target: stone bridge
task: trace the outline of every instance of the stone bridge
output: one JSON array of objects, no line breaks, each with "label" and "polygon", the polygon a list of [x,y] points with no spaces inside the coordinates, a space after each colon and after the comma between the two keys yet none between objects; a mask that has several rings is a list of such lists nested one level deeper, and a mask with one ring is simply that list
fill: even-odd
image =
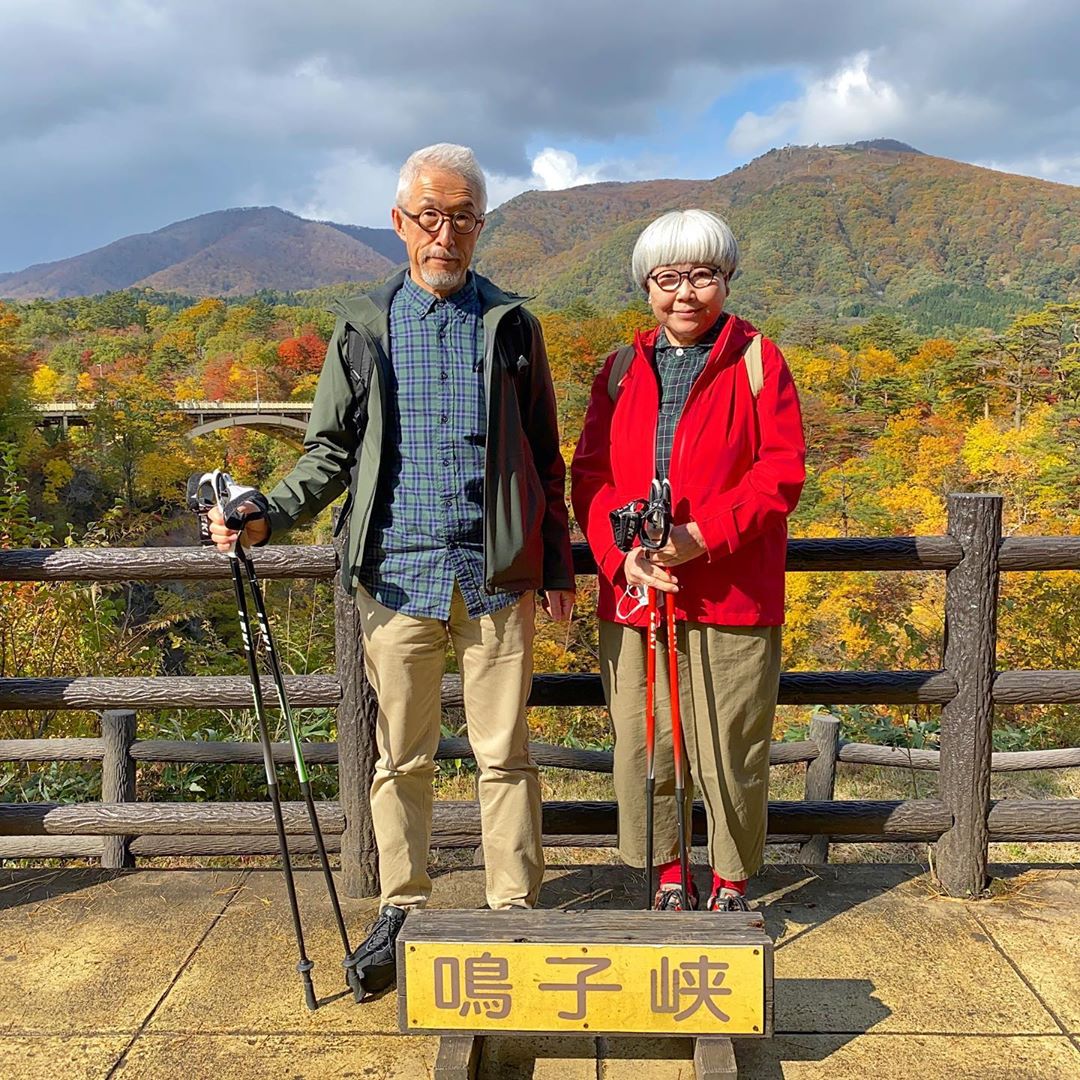
[{"label": "stone bridge", "polygon": [[[312,407],[312,402],[298,401],[189,401],[176,401],[174,411],[188,417],[194,425],[186,434],[193,439],[214,431],[230,427],[244,427],[262,431],[291,442],[301,441]],[[65,433],[71,426],[84,426],[90,423],[92,409],[88,404],[71,401],[60,401],[34,405],[39,424],[46,427],[59,426]]]}]

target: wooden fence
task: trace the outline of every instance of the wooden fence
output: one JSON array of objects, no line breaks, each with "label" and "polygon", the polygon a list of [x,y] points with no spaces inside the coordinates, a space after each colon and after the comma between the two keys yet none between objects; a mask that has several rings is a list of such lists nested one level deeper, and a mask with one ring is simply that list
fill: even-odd
[{"label": "wooden fence", "polygon": [[[781,704],[926,703],[942,705],[940,752],[842,742],[835,717],[816,716],[805,741],[772,744],[771,764],[807,763],[805,801],[769,803],[769,842],[798,842],[805,862],[826,862],[830,841],[935,842],[938,879],[951,895],[979,895],[986,885],[987,846],[990,841],[1080,841],[1080,800],[990,800],[990,772],[1080,766],[1080,748],[1018,753],[991,753],[994,704],[1080,703],[1080,671],[996,671],[996,624],[999,571],[1080,569],[1080,537],[1001,538],[1001,499],[995,495],[950,495],[948,534],[936,537],[798,540],[789,542],[787,571],[910,570],[946,572],[946,640],[942,670],[794,672],[781,675]],[[133,866],[138,856],[259,854],[277,851],[269,803],[136,803],[135,770],[139,762],[261,763],[259,744],[136,739],[135,709],[250,707],[249,681],[238,677],[0,678],[0,709],[77,709],[101,711],[101,738],[0,741],[0,761],[102,761],[102,802],[79,804],[0,803],[0,857],[99,857],[105,867]],[[287,677],[290,700],[297,707],[336,707],[339,742],[305,745],[308,762],[338,765],[339,801],[321,803],[318,811],[330,850],[340,850],[345,891],[359,897],[377,892],[375,848],[367,793],[374,757],[375,700],[364,676],[356,611],[348,595],[335,583],[336,675]],[[0,552],[0,580],[156,581],[227,578],[227,560],[203,549],[65,549]],[[837,762],[940,771],[939,798],[895,801],[836,801],[833,796]],[[613,802],[545,802],[542,829],[547,846],[609,846],[614,844],[616,808]],[[259,549],[255,556],[262,578],[334,578],[339,557],[332,547],[297,547]],[[598,675],[536,675],[530,705],[595,706],[604,703]],[[433,845],[470,848],[480,842],[479,810],[475,802],[435,802]],[[611,753],[533,744],[534,756],[541,766],[611,772]],[[314,850],[302,803],[286,804],[285,821],[297,852]],[[445,677],[442,694],[444,708],[463,704],[459,677]],[[468,757],[467,740],[443,739],[440,758]],[[597,572],[585,545],[574,546],[578,574]],[[704,837],[704,812],[699,804],[693,813],[696,838]],[[275,745],[276,761],[292,762],[287,743]],[[269,679],[263,691],[273,701]]]}]

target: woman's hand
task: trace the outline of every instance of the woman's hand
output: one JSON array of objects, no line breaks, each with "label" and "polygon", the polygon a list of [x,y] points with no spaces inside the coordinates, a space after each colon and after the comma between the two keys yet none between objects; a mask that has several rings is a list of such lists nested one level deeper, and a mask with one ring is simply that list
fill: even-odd
[{"label": "woman's hand", "polygon": [[650,553],[642,547],[634,547],[625,557],[623,569],[628,584],[655,588],[665,593],[678,591],[677,579],[665,567],[652,563],[648,557]]},{"label": "woman's hand", "polygon": [[662,548],[648,553],[651,562],[661,567],[674,566],[690,561],[706,553],[706,548],[701,532],[695,522],[691,521],[684,525],[672,526],[667,544]]}]

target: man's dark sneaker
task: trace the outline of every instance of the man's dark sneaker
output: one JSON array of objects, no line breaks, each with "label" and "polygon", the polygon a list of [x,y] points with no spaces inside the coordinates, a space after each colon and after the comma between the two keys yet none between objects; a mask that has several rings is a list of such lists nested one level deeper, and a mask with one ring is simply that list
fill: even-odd
[{"label": "man's dark sneaker", "polygon": [[364,942],[355,950],[350,959],[354,961],[358,990],[357,1000],[361,1001],[371,997],[390,987],[396,980],[395,943],[407,914],[407,910],[388,904],[380,913]]},{"label": "man's dark sneaker", "polygon": [[675,911],[694,910],[698,908],[699,898],[696,890],[691,882],[689,890],[689,906],[685,905],[682,887],[678,884],[662,884],[654,896],[653,910],[670,910]]},{"label": "man's dark sneaker", "polygon": [[750,909],[744,896],[732,893],[722,894],[718,891],[714,891],[707,903],[707,910],[722,912],[748,912]]}]

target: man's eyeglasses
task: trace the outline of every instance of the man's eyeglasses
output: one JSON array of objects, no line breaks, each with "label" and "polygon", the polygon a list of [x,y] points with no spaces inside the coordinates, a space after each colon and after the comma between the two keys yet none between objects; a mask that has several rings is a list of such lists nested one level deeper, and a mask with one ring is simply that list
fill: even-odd
[{"label": "man's eyeglasses", "polygon": [[461,235],[467,235],[473,233],[484,220],[483,216],[479,216],[469,211],[458,211],[451,214],[446,213],[434,207],[426,208],[418,214],[411,213],[401,207],[397,207],[402,214],[417,224],[421,229],[430,234],[437,234],[441,229],[444,221],[449,220],[454,233]]},{"label": "man's eyeglasses", "polygon": [[718,278],[723,276],[717,268],[701,266],[687,271],[680,271],[672,269],[667,269],[648,275],[648,280],[654,281],[661,290],[667,292],[674,292],[679,289],[684,279],[689,280],[691,286],[695,289],[704,289],[715,283]]}]

